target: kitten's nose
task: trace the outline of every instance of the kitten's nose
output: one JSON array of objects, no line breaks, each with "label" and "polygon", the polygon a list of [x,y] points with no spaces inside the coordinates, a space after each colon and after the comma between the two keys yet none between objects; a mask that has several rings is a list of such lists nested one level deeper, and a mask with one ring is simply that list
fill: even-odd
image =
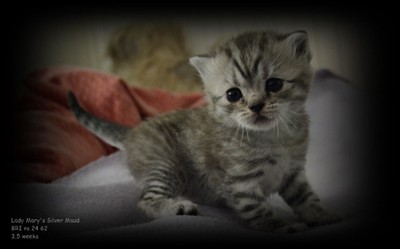
[{"label": "kitten's nose", "polygon": [[250,110],[256,113],[258,113],[262,110],[265,105],[264,103],[259,103],[261,104],[254,105],[249,107]]}]

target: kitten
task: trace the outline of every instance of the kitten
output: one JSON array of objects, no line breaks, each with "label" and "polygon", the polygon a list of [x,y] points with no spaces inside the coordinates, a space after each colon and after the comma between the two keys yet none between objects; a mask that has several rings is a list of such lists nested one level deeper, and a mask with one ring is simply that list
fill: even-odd
[{"label": "kitten", "polygon": [[[338,221],[337,217],[328,213],[321,208],[319,199],[307,181],[304,170],[308,139],[308,118],[304,106],[310,86],[312,74],[307,34],[301,30],[290,34],[281,34],[273,32],[261,32],[245,33],[231,39],[210,54],[191,58],[190,62],[198,71],[204,83],[205,94],[209,105],[204,108],[179,111],[157,117],[144,122],[135,128],[124,127],[96,118],[81,108],[73,94],[68,94],[71,108],[81,123],[107,142],[127,152],[128,164],[142,191],[139,203],[140,209],[148,216],[154,218],[176,215],[194,215],[198,213],[197,206],[192,200],[202,203],[212,204],[221,203],[231,208],[246,225],[253,229],[277,232],[292,232],[306,229],[307,225],[321,225]],[[265,201],[270,194],[278,192],[304,223],[287,224],[275,216]]]}]

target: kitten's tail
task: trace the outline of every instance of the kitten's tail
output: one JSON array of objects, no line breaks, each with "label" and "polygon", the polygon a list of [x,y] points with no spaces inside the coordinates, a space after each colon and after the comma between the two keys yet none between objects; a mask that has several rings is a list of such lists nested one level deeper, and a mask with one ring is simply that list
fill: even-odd
[{"label": "kitten's tail", "polygon": [[97,136],[109,144],[118,148],[119,149],[124,150],[123,141],[127,133],[131,128],[122,126],[96,117],[85,110],[81,107],[74,94],[70,90],[68,93],[68,99],[70,108],[80,123],[82,124],[89,130]]}]

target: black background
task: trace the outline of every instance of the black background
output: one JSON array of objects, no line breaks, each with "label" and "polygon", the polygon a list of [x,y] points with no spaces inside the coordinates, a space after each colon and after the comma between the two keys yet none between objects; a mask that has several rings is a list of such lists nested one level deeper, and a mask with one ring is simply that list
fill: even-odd
[{"label": "black background", "polygon": [[[290,234],[287,241],[261,241],[266,248],[269,243],[276,245],[311,245],[318,244],[330,246],[343,245],[371,245],[377,243],[381,245],[390,242],[387,238],[392,231],[392,225],[395,221],[398,194],[391,195],[389,191],[394,181],[390,177],[396,177],[399,163],[391,160],[397,156],[396,150],[398,128],[396,119],[400,111],[396,111],[397,89],[396,75],[398,71],[395,67],[397,44],[397,27],[393,27],[393,20],[398,14],[392,13],[389,6],[381,9],[375,5],[359,4],[351,6],[341,3],[330,3],[326,2],[322,5],[310,4],[296,4],[292,3],[248,6],[227,4],[202,6],[166,5],[149,6],[127,5],[119,6],[91,4],[86,6],[58,4],[58,7],[31,6],[23,10],[15,6],[11,8],[12,15],[4,20],[3,50],[5,55],[4,65],[3,100],[2,110],[3,116],[3,135],[6,139],[3,143],[4,162],[3,167],[4,190],[8,209],[3,220],[5,237],[9,240],[10,218],[15,214],[19,214],[30,207],[20,207],[16,200],[24,197],[12,187],[14,182],[13,158],[18,156],[13,153],[13,146],[18,146],[13,142],[15,124],[13,120],[14,93],[24,76],[20,73],[25,63],[37,59],[32,57],[28,37],[45,23],[56,21],[63,19],[72,20],[81,16],[103,17],[111,19],[116,15],[137,15],[147,18],[166,18],[177,15],[200,19],[217,18],[222,15],[241,19],[272,13],[311,15],[322,15],[333,20],[345,20],[351,25],[356,25],[367,49],[363,52],[367,55],[359,62],[365,64],[368,89],[365,90],[371,101],[365,107],[366,122],[360,127],[368,137],[365,144],[365,151],[372,160],[365,163],[366,177],[365,189],[368,197],[364,202],[366,206],[365,221],[357,230],[344,230],[343,232],[309,240],[290,240]],[[179,236],[174,236],[152,240],[143,237],[148,243],[172,242],[184,246],[187,241],[191,246],[209,242],[219,245],[230,243],[249,245],[260,241],[232,238],[228,235],[218,238],[214,236],[188,237],[183,234]],[[101,245],[128,242],[132,245],[136,242],[123,240],[115,241],[90,240],[68,242],[74,244],[88,243]],[[48,244],[47,241],[10,241],[14,243],[32,244],[30,243]],[[53,241],[49,244],[58,244],[66,242]]]}]

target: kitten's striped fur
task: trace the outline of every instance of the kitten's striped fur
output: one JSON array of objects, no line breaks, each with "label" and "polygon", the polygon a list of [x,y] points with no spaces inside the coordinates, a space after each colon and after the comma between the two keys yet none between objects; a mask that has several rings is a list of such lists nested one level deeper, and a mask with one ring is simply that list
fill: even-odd
[{"label": "kitten's striped fur", "polygon": [[[72,94],[70,94],[70,105],[79,120],[97,135],[127,152],[128,164],[142,191],[138,206],[150,217],[155,218],[174,215],[195,215],[198,211],[194,200],[199,203],[223,203],[232,209],[248,227],[261,230],[288,232],[306,229],[306,224],[287,224],[275,216],[264,200],[272,193],[278,192],[304,223],[315,225],[336,222],[336,217],[325,212],[320,206],[318,198],[309,185],[305,176],[304,167],[308,141],[308,118],[304,106],[310,86],[312,72],[309,64],[310,58],[307,35],[303,30],[289,34],[280,34],[273,32],[260,32],[246,33],[233,38],[208,55],[194,57],[189,61],[198,71],[204,83],[205,94],[209,103],[207,108],[179,111],[153,118],[132,129],[126,128],[97,119],[82,109]],[[229,101],[227,95],[228,89],[236,88],[240,90],[241,98]],[[271,87],[279,88],[278,92],[265,86],[270,79],[283,79]]]}]

